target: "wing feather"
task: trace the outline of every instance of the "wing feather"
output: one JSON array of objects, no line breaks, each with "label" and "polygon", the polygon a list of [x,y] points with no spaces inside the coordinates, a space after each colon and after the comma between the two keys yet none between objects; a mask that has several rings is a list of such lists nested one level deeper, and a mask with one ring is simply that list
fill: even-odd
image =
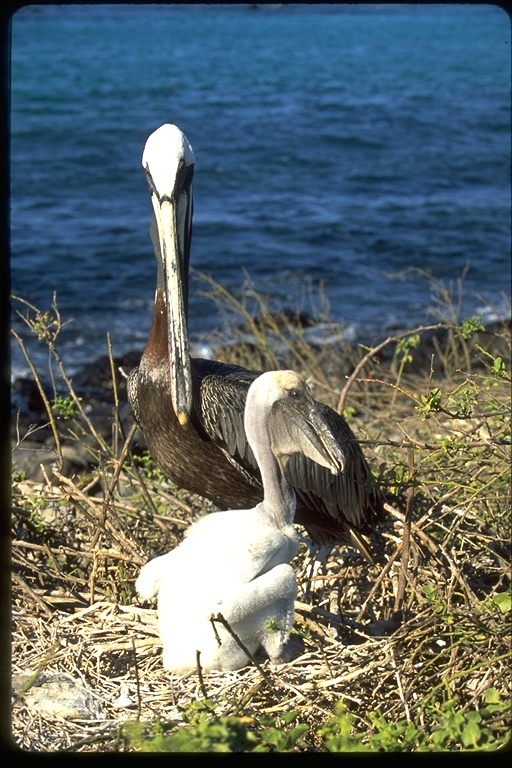
[{"label": "wing feather", "polygon": [[244,412],[247,392],[252,381],[259,376],[259,372],[247,370],[214,361],[204,361],[204,374],[197,388],[197,405],[201,421],[201,427],[209,438],[214,440],[224,453],[230,462],[240,470],[242,474],[254,484],[261,487],[260,473],[252,451],[245,435],[244,420]]}]

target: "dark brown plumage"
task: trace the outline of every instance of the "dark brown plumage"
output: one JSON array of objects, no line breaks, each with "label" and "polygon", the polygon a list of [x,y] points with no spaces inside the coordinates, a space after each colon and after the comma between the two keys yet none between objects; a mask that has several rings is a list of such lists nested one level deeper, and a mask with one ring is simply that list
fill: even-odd
[{"label": "dark brown plumage", "polygon": [[[143,432],[149,451],[162,470],[178,485],[211,500],[222,509],[252,507],[263,498],[260,473],[244,432],[244,408],[249,385],[261,372],[206,359],[190,359],[186,334],[186,303],[192,208],[191,187],[194,157],[186,138],[175,126],[162,126],[148,139],[143,159],[151,190],[155,217],[152,233],[158,264],[158,280],[151,331],[139,368],[132,371],[128,383],[128,397],[134,417]],[[382,509],[382,500],[360,446],[346,420],[327,405],[319,404],[321,412],[338,439],[345,458],[345,470],[337,476],[301,455],[292,456],[285,471],[297,493],[296,522],[302,524],[316,543],[346,542],[355,546],[371,561],[371,554],[360,534],[370,529]],[[172,208],[163,222],[159,211],[164,203]]]}]

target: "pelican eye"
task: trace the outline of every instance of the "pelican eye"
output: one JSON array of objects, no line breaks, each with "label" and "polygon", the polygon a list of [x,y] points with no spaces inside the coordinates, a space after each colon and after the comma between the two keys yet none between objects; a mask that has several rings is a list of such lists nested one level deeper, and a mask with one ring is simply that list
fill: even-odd
[{"label": "pelican eye", "polygon": [[148,183],[150,190],[150,192],[156,196],[157,198],[159,197],[155,182],[154,182],[150,169],[149,164],[147,163],[144,170],[145,170]]},{"label": "pelican eye", "polygon": [[300,390],[294,388],[289,391],[289,396],[294,399],[299,399],[301,395],[301,394]]}]

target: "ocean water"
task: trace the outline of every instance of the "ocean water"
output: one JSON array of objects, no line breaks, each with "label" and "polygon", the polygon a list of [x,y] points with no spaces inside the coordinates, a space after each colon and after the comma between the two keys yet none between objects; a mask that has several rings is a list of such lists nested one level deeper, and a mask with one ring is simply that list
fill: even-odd
[{"label": "ocean water", "polygon": [[[26,6],[12,17],[11,88],[11,292],[44,311],[51,309],[54,293],[64,326],[57,343],[69,373],[107,351],[107,331],[115,354],[144,347],[150,324],[155,282],[155,262],[148,233],[152,208],[140,159],[147,136],[164,121],[178,124],[190,140],[196,153],[194,231],[191,262],[196,271],[207,274],[239,298],[250,300],[252,285],[276,308],[291,307],[314,313],[327,300],[331,319],[343,325],[348,336],[357,340],[435,320],[431,276],[455,291],[464,274],[461,314],[484,313],[484,320],[509,314],[511,213],[510,186],[510,19],[498,6],[468,5],[195,6],[164,5],[117,6],[85,5]],[[208,332],[223,323],[202,279],[192,277],[189,334],[200,349]],[[47,360],[46,347],[28,334],[15,312],[22,306],[14,299],[13,326],[24,336],[31,358],[40,366]],[[26,363],[16,342],[12,348],[12,376],[26,373]]]}]

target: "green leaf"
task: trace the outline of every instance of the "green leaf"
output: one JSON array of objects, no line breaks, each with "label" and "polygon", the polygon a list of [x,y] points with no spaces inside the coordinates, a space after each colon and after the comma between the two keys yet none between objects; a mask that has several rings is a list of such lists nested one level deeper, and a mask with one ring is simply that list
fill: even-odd
[{"label": "green leaf", "polygon": [[438,598],[438,590],[434,587],[428,584],[424,584],[422,587],[425,596],[428,600],[432,601]]},{"label": "green leaf", "polygon": [[502,358],[498,356],[493,360],[492,371],[495,375],[501,377],[505,377],[507,371],[506,366]]},{"label": "green leaf", "polygon": [[500,611],[504,614],[512,610],[512,594],[509,592],[502,592],[496,594],[492,596],[492,600],[494,604],[498,607]]},{"label": "green leaf", "polygon": [[457,330],[457,335],[468,341],[476,332],[481,331],[485,331],[485,327],[482,322],[482,315],[480,314],[474,317],[469,317],[465,318],[460,326]]},{"label": "green leaf", "polygon": [[462,743],[466,747],[472,747],[476,748],[479,744],[481,737],[481,730],[479,726],[480,716],[478,712],[468,712],[466,716],[467,721],[462,731],[461,736]]},{"label": "green leaf", "polygon": [[501,704],[501,698],[499,693],[497,689],[493,688],[490,688],[485,691],[484,696],[484,700],[486,704]]}]

